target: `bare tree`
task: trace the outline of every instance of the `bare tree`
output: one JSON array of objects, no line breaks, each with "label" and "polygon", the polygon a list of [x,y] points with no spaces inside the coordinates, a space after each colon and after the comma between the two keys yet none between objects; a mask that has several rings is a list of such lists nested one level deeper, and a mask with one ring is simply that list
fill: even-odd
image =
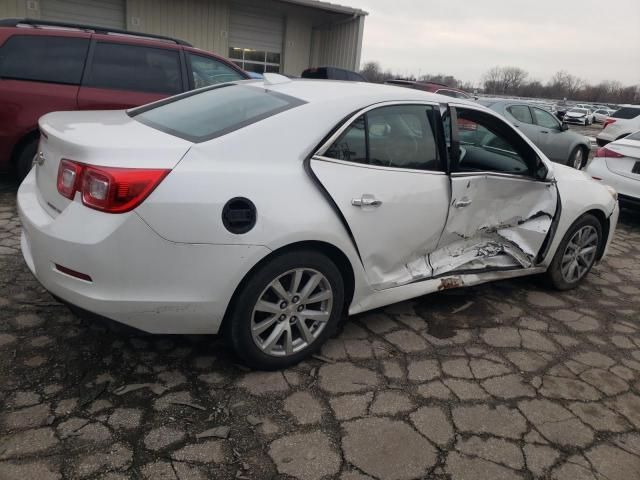
[{"label": "bare tree", "polygon": [[524,70],[518,67],[509,66],[505,67],[495,66],[486,72],[483,77],[484,89],[489,93],[501,94],[514,93],[522,86],[529,74]]}]

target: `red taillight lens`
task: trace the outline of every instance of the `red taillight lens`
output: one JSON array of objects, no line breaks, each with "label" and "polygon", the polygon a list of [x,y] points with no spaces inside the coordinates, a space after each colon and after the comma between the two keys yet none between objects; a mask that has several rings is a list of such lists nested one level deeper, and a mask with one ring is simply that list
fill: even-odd
[{"label": "red taillight lens", "polygon": [[73,200],[74,196],[80,185],[80,180],[82,172],[82,165],[65,159],[62,159],[59,166],[57,181],[57,188],[60,194],[65,197]]},{"label": "red taillight lens", "polygon": [[617,152],[611,150],[605,147],[601,147],[596,151],[595,155],[596,157],[615,158],[621,158],[625,156]]},{"label": "red taillight lens", "polygon": [[616,120],[611,118],[607,118],[603,123],[603,129],[607,127],[607,126],[616,122]]},{"label": "red taillight lens", "polygon": [[139,205],[155,188],[170,171],[163,169],[137,169],[102,167],[85,166],[82,184],[82,200],[85,205],[95,209],[111,213],[123,213],[131,210]]},{"label": "red taillight lens", "polygon": [[101,167],[97,167],[62,159],[59,169],[58,178],[58,191],[67,198],[73,199],[77,190],[81,192],[83,204],[94,209],[110,213],[123,213],[134,209],[151,193],[170,171],[166,169],[144,169]]}]

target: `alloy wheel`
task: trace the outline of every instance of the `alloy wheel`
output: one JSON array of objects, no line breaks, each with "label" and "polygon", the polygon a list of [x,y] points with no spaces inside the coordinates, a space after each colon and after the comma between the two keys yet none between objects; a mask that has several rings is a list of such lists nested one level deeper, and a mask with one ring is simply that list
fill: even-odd
[{"label": "alloy wheel", "polygon": [[578,148],[575,152],[573,157],[572,166],[574,168],[580,170],[582,167],[584,154],[582,149]]},{"label": "alloy wheel", "polygon": [[586,225],[575,232],[568,243],[564,252],[561,264],[561,271],[565,282],[574,283],[580,280],[586,273],[593,264],[597,252],[598,242],[598,234],[595,228],[591,225]]},{"label": "alloy wheel", "polygon": [[270,282],[260,295],[252,313],[251,322],[251,332],[254,343],[263,353],[273,356],[288,356],[304,350],[320,336],[331,316],[334,296],[329,280],[319,271],[309,268],[298,268],[286,272]]}]

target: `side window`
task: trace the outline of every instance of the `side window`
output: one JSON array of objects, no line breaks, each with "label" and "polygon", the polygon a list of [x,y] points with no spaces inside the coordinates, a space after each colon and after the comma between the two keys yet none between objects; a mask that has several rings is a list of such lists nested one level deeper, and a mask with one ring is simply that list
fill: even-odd
[{"label": "side window", "polygon": [[514,105],[507,108],[507,111],[517,120],[524,123],[530,124],[534,124],[529,107],[525,105]]},{"label": "side window", "polygon": [[221,62],[212,58],[190,53],[186,53],[191,67],[191,72],[194,88],[200,88],[216,84],[240,80],[244,78],[235,70]]},{"label": "side window", "polygon": [[439,89],[441,90],[437,90],[435,93],[446,96],[451,97],[457,98],[458,97],[456,93],[456,92],[450,90],[444,89]]},{"label": "side window", "polygon": [[364,115],[357,118],[342,134],[324,154],[324,156],[331,158],[359,163],[368,163],[367,154],[365,123]]},{"label": "side window", "polygon": [[183,90],[181,77],[179,52],[174,50],[116,43],[98,42],[95,47],[92,63],[85,86],[146,92],[173,95],[179,93]]},{"label": "side window", "polygon": [[457,171],[490,171],[514,174],[530,174],[529,164],[535,157],[535,152],[503,121],[489,114],[469,109],[457,109],[457,120],[460,148],[460,154]]},{"label": "side window", "polygon": [[533,110],[536,122],[540,126],[545,128],[556,129],[560,128],[560,124],[553,115],[541,109],[533,107]]},{"label": "side window", "polygon": [[76,85],[80,83],[90,39],[53,36],[24,36],[16,35],[8,39],[0,50],[0,78],[37,81]]},{"label": "side window", "polygon": [[441,171],[441,165],[436,138],[435,111],[433,107],[422,105],[399,105],[378,108],[357,119],[325,153],[324,156],[337,159],[388,167]]}]

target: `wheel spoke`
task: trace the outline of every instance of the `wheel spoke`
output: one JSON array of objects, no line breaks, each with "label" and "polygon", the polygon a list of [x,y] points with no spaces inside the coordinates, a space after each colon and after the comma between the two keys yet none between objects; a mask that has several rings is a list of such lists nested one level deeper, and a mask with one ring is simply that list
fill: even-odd
[{"label": "wheel spoke", "polygon": [[309,344],[314,340],[312,335],[306,323],[304,318],[300,318],[296,325],[299,331],[300,331],[301,337],[303,340]]},{"label": "wheel spoke", "polygon": [[293,352],[293,345],[292,332],[289,324],[289,326],[284,331],[285,338],[284,339],[284,347],[285,353],[290,356]]},{"label": "wheel spoke", "polygon": [[307,299],[316,288],[322,279],[322,274],[316,273],[310,277],[303,289],[300,293],[301,302],[306,302]]},{"label": "wheel spoke", "polygon": [[329,312],[310,310],[305,310],[300,313],[300,316],[306,319],[312,320],[320,322],[326,322],[329,320],[330,314]]},{"label": "wheel spoke", "polygon": [[255,311],[266,312],[266,313],[277,314],[281,312],[280,306],[274,303],[268,302],[264,300],[259,300],[255,307]]},{"label": "wheel spoke", "polygon": [[596,250],[596,246],[587,246],[589,247],[585,247],[579,252],[579,256],[584,258],[586,256],[589,254],[590,254]]},{"label": "wheel spoke", "polygon": [[277,279],[272,282],[271,287],[272,289],[282,300],[287,301],[289,300],[289,294],[284,288],[281,283],[279,279]]},{"label": "wheel spoke", "polygon": [[290,289],[290,292],[292,295],[298,293],[298,292],[304,271],[301,269],[299,269],[295,271]]},{"label": "wheel spoke", "polygon": [[333,296],[330,290],[326,290],[318,293],[306,299],[305,302],[309,304],[317,303],[322,301],[331,299]]},{"label": "wheel spoke", "polygon": [[255,335],[259,335],[261,334],[270,327],[276,322],[278,317],[277,315],[274,315],[257,324],[253,325],[252,330]]},{"label": "wheel spoke", "polygon": [[264,342],[262,346],[262,349],[267,352],[271,351],[281,337],[285,330],[286,325],[283,323],[277,324],[269,336]]}]

